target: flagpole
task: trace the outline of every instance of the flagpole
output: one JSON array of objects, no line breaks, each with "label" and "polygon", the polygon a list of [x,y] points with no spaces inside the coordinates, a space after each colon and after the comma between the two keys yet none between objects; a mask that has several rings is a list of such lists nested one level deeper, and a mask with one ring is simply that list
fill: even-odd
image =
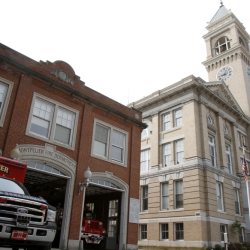
[{"label": "flagpole", "polygon": [[[247,192],[248,203],[248,207],[249,219],[249,223],[250,221],[250,208],[249,193],[248,178],[246,179],[248,180],[245,180]],[[243,145],[243,157],[244,155],[243,163],[244,165],[244,159],[246,163],[245,156],[245,151],[246,145]]]}]

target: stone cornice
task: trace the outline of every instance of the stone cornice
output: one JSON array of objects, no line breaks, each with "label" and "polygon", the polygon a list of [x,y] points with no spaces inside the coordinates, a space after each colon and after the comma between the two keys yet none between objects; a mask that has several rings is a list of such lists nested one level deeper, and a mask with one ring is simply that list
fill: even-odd
[{"label": "stone cornice", "polygon": [[250,54],[246,49],[245,47],[239,44],[239,45],[236,46],[214,57],[210,58],[203,62],[201,63],[206,67],[213,64],[220,62],[218,61],[223,61],[224,59],[231,58],[229,57],[236,55],[234,54],[238,54],[242,53],[249,61],[250,59]]},{"label": "stone cornice", "polygon": [[51,85],[68,93],[75,96],[76,97],[103,109],[117,116],[121,117],[126,120],[133,123],[142,128],[146,128],[147,126],[143,123],[119,111],[92,98],[69,87],[42,74],[15,61],[0,54],[0,61],[12,66],[28,75],[40,80],[45,83]]},{"label": "stone cornice", "polygon": [[207,165],[207,163],[205,161],[202,165],[201,163],[196,163],[188,165],[185,166],[185,164],[178,166],[177,164],[175,167],[163,169],[156,171],[149,172],[145,174],[141,174],[140,179],[144,179],[156,177],[164,175],[174,174],[174,173],[192,170],[194,169],[198,169],[206,171],[209,171],[218,175],[221,176],[225,177],[238,183],[240,183],[241,179],[241,178],[235,175],[229,173],[220,169]]}]

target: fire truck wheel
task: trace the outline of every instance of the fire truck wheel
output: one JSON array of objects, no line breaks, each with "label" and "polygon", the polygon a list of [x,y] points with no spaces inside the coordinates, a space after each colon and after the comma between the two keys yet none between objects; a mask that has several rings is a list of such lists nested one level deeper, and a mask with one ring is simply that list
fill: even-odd
[{"label": "fire truck wheel", "polygon": [[20,248],[12,248],[12,250],[18,250]]}]

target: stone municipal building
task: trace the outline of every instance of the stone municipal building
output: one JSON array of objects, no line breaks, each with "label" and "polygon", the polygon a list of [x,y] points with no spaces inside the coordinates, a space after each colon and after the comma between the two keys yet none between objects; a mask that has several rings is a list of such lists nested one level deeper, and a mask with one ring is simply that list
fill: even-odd
[{"label": "stone municipal building", "polygon": [[[28,163],[24,184],[32,196],[42,196],[51,205],[57,207],[57,233],[52,247],[63,249],[82,249],[80,234],[82,227],[84,193],[86,202],[96,215],[96,219],[102,222],[107,234],[104,245],[108,249],[137,249],[138,235],[139,209],[136,218],[135,210],[139,207],[140,155],[140,148],[141,132],[146,126],[142,121],[142,113],[133,108],[129,108],[101,94],[86,86],[75,73],[71,66],[62,61],[50,62],[35,61],[0,43],[0,154],[5,157],[10,157],[10,151],[18,145],[20,156],[18,160]],[[92,179],[86,191],[79,194],[79,183],[84,183],[84,173],[89,166],[92,173]],[[7,234],[0,229],[0,233]]]},{"label": "stone municipal building", "polygon": [[[243,142],[247,144],[246,159],[250,162],[250,50],[249,43],[250,37],[245,28],[235,15],[222,4],[206,28],[208,33],[203,36],[206,44],[207,57],[203,64],[208,72],[209,82],[191,75],[174,84],[153,93],[129,105],[143,112],[143,121],[149,126],[142,131],[141,148],[140,205],[139,240],[138,244],[142,248],[146,246],[156,247],[212,247],[216,244],[224,245],[224,233],[228,233],[229,242],[241,242],[250,240],[250,227],[245,182],[242,176]],[[231,226],[236,219],[241,222],[240,234],[233,234]]]}]

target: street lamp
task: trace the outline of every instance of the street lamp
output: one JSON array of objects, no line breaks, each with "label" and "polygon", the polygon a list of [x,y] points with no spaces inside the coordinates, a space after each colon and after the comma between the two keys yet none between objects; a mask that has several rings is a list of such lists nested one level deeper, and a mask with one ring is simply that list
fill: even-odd
[{"label": "street lamp", "polygon": [[92,176],[92,171],[91,173],[89,166],[88,169],[84,172],[85,182],[83,183],[79,183],[79,190],[78,195],[80,195],[83,190],[84,187],[88,187],[90,180]]},{"label": "street lamp", "polygon": [[16,158],[17,160],[20,155],[20,151],[18,147],[18,145],[17,143],[15,148],[11,150],[10,154],[11,158],[16,160]]}]

